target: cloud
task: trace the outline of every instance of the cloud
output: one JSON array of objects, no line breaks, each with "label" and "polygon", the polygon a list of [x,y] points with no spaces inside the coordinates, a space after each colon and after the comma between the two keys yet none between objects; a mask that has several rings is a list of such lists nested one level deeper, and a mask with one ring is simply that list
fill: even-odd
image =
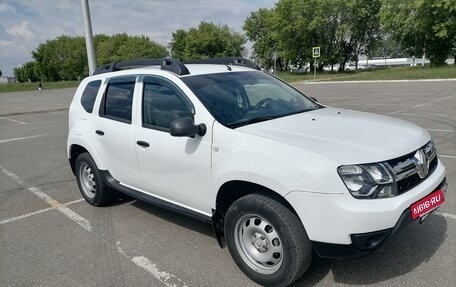
[{"label": "cloud", "polygon": [[[96,0],[89,0],[93,34],[107,34],[126,33],[130,35],[145,35],[162,44],[168,44],[174,31],[180,28],[186,29],[196,26],[202,21],[212,22],[218,24],[225,24],[237,31],[242,31],[242,25],[251,12],[263,7],[268,8],[273,7],[276,0],[158,0],[151,1],[147,0],[112,0],[108,1]],[[41,43],[55,38],[63,34],[73,36],[84,36],[84,30],[82,12],[80,1],[72,0],[2,0],[0,6],[0,67],[4,75],[12,75],[13,68],[31,59],[30,53]]]},{"label": "cloud", "polygon": [[14,37],[18,38],[22,38],[25,40],[30,40],[36,37],[35,33],[31,31],[29,22],[24,21],[19,25],[13,26],[9,28],[6,29],[6,33]]}]

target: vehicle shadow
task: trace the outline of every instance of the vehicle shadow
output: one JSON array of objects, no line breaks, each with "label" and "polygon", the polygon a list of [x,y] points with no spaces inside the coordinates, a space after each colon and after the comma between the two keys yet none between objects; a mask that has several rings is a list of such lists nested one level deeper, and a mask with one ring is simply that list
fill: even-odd
[{"label": "vehicle shadow", "polygon": [[217,244],[217,242],[214,234],[211,225],[198,220],[192,218],[161,207],[153,204],[150,204],[140,200],[135,200],[131,205],[144,211],[152,215],[187,229],[198,232],[207,236],[214,237],[214,244]]},{"label": "vehicle shadow", "polygon": [[365,285],[377,283],[403,275],[415,269],[424,262],[428,261],[439,248],[447,236],[447,223],[445,217],[435,214],[431,214],[423,224],[412,223],[401,230],[374,253],[358,259],[346,260],[331,260],[315,257],[309,269],[293,286],[314,286],[320,283],[331,271],[334,282],[353,285]]}]

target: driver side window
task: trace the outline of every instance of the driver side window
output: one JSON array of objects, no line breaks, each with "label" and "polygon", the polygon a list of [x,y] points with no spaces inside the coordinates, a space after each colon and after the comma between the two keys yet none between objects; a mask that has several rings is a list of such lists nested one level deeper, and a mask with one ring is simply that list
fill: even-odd
[{"label": "driver side window", "polygon": [[163,79],[152,79],[146,79],[144,82],[142,106],[143,115],[142,113],[143,127],[155,129],[168,132],[171,122],[179,118],[186,117],[193,117],[192,106],[189,101],[178,88]]}]

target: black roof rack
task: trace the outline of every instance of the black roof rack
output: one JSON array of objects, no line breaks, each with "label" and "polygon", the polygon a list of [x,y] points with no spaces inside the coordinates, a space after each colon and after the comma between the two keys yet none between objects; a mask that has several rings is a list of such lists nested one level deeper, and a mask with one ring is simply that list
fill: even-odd
[{"label": "black roof rack", "polygon": [[138,59],[136,60],[124,61],[120,62],[116,62],[104,65],[97,68],[93,74],[93,75],[111,72],[127,69],[142,67],[147,66],[159,66],[163,63],[163,59]]},{"label": "black roof rack", "polygon": [[231,65],[248,67],[253,69],[260,70],[262,69],[257,65],[257,64],[250,60],[245,58],[239,57],[231,57],[227,58],[212,58],[200,59],[184,61],[184,64],[216,64]]},{"label": "black roof rack", "polygon": [[98,67],[93,74],[94,75],[128,69],[150,66],[160,66],[162,70],[166,70],[174,73],[178,75],[186,75],[190,74],[185,64],[215,64],[232,65],[249,67],[250,68],[260,70],[260,67],[252,61],[241,57],[232,57],[228,58],[214,58],[191,60],[183,62],[172,58],[156,59],[142,59],[118,62],[108,64]]},{"label": "black roof rack", "polygon": [[144,59],[132,60],[128,61],[116,62],[104,65],[97,68],[93,75],[111,72],[122,70],[150,66],[160,66],[162,70],[167,70],[172,72],[178,75],[185,75],[190,73],[183,63],[177,60],[170,58],[166,58],[164,59]]}]

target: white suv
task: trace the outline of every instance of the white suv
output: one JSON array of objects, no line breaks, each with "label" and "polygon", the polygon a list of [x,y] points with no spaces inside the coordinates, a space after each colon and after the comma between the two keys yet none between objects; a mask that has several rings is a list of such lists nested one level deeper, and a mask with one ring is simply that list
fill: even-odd
[{"label": "white suv", "polygon": [[219,243],[222,247],[227,244],[234,261],[245,274],[258,283],[270,286],[285,286],[299,278],[308,268],[313,254],[332,258],[364,255],[374,250],[406,223],[424,220],[428,214],[442,204],[447,188],[444,167],[437,157],[435,148],[430,136],[425,130],[411,123],[387,117],[325,106],[310,98],[278,79],[264,72],[253,62],[240,58],[198,60],[184,63],[168,58],[159,60],[140,60],[110,64],[99,68],[93,75],[83,80],[76,92],[69,111],[68,157],[83,197],[92,205],[99,206],[110,202],[118,191],[157,205],[177,211],[212,224]]}]

